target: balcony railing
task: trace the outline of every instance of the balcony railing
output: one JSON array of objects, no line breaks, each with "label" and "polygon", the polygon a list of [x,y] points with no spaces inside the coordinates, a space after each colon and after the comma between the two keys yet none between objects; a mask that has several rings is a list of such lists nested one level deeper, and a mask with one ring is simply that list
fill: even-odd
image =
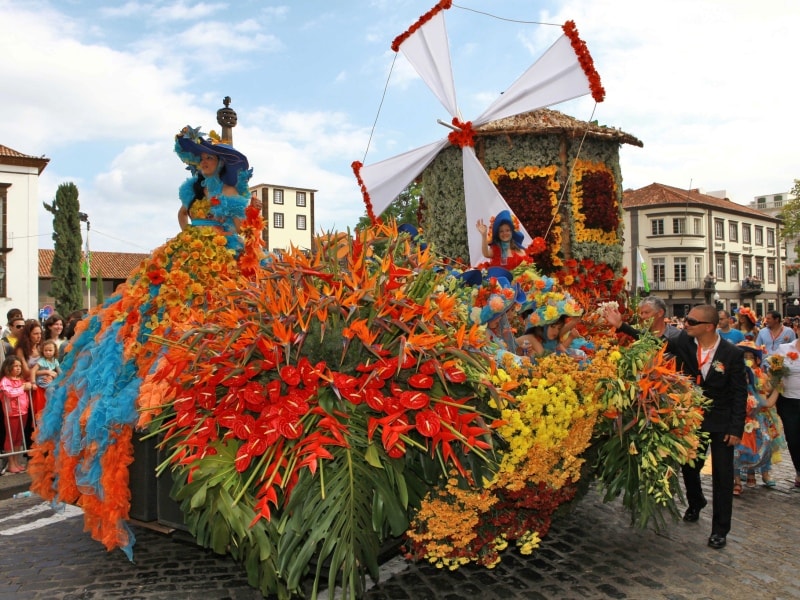
[{"label": "balcony railing", "polygon": [[684,279],[666,278],[665,279],[649,281],[649,284],[652,291],[692,290],[702,290],[704,286],[703,278],[688,278]]},{"label": "balcony railing", "polygon": [[715,288],[705,289],[704,278],[688,278],[684,279],[670,278],[659,279],[649,281],[649,286],[652,291],[677,291],[684,290],[699,294],[712,293],[723,290],[729,290],[730,287],[739,288],[744,295],[756,295],[764,292],[762,283],[751,283],[746,287],[743,282],[730,282],[726,281],[717,283]]}]

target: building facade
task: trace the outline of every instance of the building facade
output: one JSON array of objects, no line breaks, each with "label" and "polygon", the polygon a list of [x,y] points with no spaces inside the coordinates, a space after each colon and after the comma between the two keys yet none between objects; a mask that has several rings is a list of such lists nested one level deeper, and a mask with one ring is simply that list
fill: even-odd
[{"label": "building facade", "polygon": [[724,193],[705,194],[696,189],[687,190],[655,183],[639,189],[625,191],[623,197],[625,234],[624,261],[633,292],[644,293],[640,266],[643,261],[651,293],[663,298],[668,306],[669,316],[684,316],[693,305],[709,302],[730,311],[742,306],[752,307],[759,316],[770,310],[784,311],[788,296],[783,275],[786,258],[785,248],[779,243],[780,219],[750,207],[737,204],[724,197]]},{"label": "building facade", "polygon": [[38,185],[39,177],[49,162],[48,158],[29,156],[0,145],[0,316],[5,322],[5,315],[10,308],[19,308],[26,317],[38,315],[38,231]]},{"label": "building facade", "polygon": [[315,194],[317,190],[311,189],[269,184],[258,184],[250,188],[251,193],[255,194],[262,201],[262,209],[266,225],[264,233],[265,249],[270,252],[279,252],[292,246],[311,251],[314,228],[314,212]]},{"label": "building facade", "polygon": [[[783,310],[785,314],[793,316],[800,315],[800,264],[796,249],[799,239],[795,237],[785,239],[782,235],[779,242],[785,254],[783,275],[785,276],[787,299],[786,305]],[[790,191],[781,193],[767,194],[756,196],[749,206],[770,216],[780,218],[780,213],[788,202],[795,200],[794,196]]]}]

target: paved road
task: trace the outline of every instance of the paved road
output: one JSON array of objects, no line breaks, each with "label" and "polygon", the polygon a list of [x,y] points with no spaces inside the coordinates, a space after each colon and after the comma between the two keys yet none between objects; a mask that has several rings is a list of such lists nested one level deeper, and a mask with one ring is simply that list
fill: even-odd
[{"label": "paved road", "polygon": [[[629,528],[629,516],[618,503],[603,504],[593,489],[567,518],[556,521],[540,549],[529,558],[508,550],[495,570],[469,567],[450,572],[394,559],[385,565],[384,581],[368,591],[369,600],[459,600],[465,598],[514,600],[559,599],[614,599],[723,600],[800,599],[800,532],[800,489],[793,488],[793,473],[786,460],[774,471],[779,481],[777,489],[746,489],[742,497],[735,500],[733,529],[725,549],[717,551],[705,546],[710,530],[710,510],[703,511],[699,524],[674,523],[662,534]],[[110,553],[84,533],[78,510],[72,507],[57,515],[37,497],[0,500],[0,600],[69,600],[132,599],[150,600],[196,598],[207,600],[258,599],[261,594],[249,587],[242,570],[230,559],[208,553],[176,534],[168,535],[135,526],[138,539],[133,564],[119,551]],[[704,486],[710,485],[710,477],[704,476]]]}]

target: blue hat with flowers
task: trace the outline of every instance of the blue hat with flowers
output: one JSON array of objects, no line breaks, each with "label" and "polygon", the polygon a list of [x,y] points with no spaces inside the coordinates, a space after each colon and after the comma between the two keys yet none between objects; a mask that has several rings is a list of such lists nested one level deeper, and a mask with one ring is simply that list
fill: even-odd
[{"label": "blue hat with flowers", "polygon": [[473,306],[470,312],[471,321],[481,324],[485,324],[504,314],[515,305],[525,300],[525,294],[519,286],[511,282],[511,273],[506,270],[507,276],[489,276],[485,277],[480,287],[473,292]]},{"label": "blue hat with flowers", "polygon": [[524,240],[524,234],[519,230],[518,221],[509,210],[503,210],[495,216],[492,225],[492,243],[499,243],[499,229],[502,224],[508,224],[512,231],[512,240],[517,247],[522,247]]},{"label": "blue hat with flowers", "polygon": [[220,180],[227,185],[236,187],[239,179],[239,173],[243,170],[247,171],[250,167],[246,156],[228,144],[218,143],[213,139],[213,132],[210,140],[203,138],[199,128],[193,128],[186,126],[176,137],[176,152],[184,163],[194,172],[197,170],[202,153],[216,155],[223,164],[219,176]]}]

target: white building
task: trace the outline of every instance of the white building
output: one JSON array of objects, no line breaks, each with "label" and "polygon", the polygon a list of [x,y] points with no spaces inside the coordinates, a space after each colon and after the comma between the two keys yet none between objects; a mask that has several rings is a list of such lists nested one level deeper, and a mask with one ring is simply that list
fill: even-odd
[{"label": "white building", "polygon": [[10,308],[19,308],[25,317],[38,317],[38,271],[38,212],[40,208],[38,200],[38,183],[39,177],[49,162],[48,158],[29,156],[0,145],[0,322],[5,325],[5,315]]},{"label": "white building", "polygon": [[[669,307],[669,316],[683,316],[691,306],[711,300],[723,309],[732,310],[740,306],[751,306],[760,316],[769,310],[784,311],[787,295],[782,273],[786,255],[779,241],[780,219],[715,195],[701,193],[696,189],[686,190],[655,183],[643,188],[625,191],[623,197],[625,234],[624,263],[634,288],[642,288],[637,252],[641,254],[645,264],[651,292],[663,298]],[[703,281],[710,272],[716,277],[715,288],[709,292]]]},{"label": "white building", "polygon": [[[787,296],[789,303],[784,312],[791,315],[800,314],[800,272],[797,268],[799,260],[795,249],[799,238],[794,237],[790,239],[781,238],[779,242],[786,256],[783,273],[785,277]],[[779,218],[784,206],[790,201],[795,199],[791,192],[780,192],[782,193],[767,194],[756,196],[749,206],[768,215]]]},{"label": "white building", "polygon": [[311,250],[314,228],[314,210],[315,194],[317,190],[261,183],[251,187],[250,191],[261,199],[266,226],[264,233],[265,249],[271,252],[277,252],[288,249],[291,245],[303,249]]}]

